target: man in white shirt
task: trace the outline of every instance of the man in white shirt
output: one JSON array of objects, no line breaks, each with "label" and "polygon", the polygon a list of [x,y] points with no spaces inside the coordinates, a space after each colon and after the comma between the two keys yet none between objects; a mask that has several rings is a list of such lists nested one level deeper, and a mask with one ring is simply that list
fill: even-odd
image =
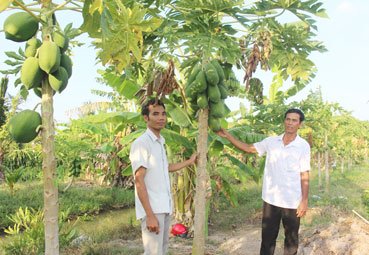
[{"label": "man in white shirt", "polygon": [[284,127],[285,131],[282,135],[274,137],[269,137],[259,142],[252,144],[247,144],[240,141],[233,137],[230,133],[223,129],[217,132],[218,135],[227,139],[235,146],[242,151],[249,153],[257,153],[261,156],[266,154],[266,162],[263,179],[262,197],[263,201],[262,236],[260,255],[270,255],[274,254],[275,247],[281,220],[285,230],[284,251],[284,255],[288,255],[297,254],[298,244],[298,234],[300,223],[300,218],[305,215],[308,207],[309,173],[310,169],[310,145],[296,133],[304,120],[304,115],[302,111],[298,109],[290,109],[286,111],[284,118]]},{"label": "man in white shirt", "polygon": [[169,172],[176,171],[195,163],[196,159],[196,154],[194,154],[187,160],[179,163],[169,164],[164,146],[165,142],[164,138],[160,135],[160,131],[165,127],[167,118],[164,104],[159,100],[155,99],[151,99],[142,106],[142,114],[147,125],[147,131],[139,137],[132,143],[130,153],[130,159],[135,180],[135,195],[136,215],[141,221],[142,237],[144,249],[144,255],[163,255],[167,253],[169,237],[170,220],[170,216],[172,212],[172,201]]}]

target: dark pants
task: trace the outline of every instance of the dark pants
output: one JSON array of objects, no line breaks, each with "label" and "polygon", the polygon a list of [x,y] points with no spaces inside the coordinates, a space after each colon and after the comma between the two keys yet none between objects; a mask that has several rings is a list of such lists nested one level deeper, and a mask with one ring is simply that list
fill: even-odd
[{"label": "dark pants", "polygon": [[285,232],[284,249],[284,255],[290,255],[297,254],[298,244],[298,234],[300,223],[300,219],[296,215],[296,209],[287,209],[278,207],[264,202],[263,207],[262,230],[262,240],[260,252],[260,255],[273,255],[275,248],[281,220],[283,224]]}]

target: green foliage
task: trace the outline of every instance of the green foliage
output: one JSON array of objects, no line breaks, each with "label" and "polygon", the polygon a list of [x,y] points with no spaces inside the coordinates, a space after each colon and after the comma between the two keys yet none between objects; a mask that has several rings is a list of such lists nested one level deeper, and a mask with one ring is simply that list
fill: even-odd
[{"label": "green foliage", "polygon": [[2,77],[0,83],[0,127],[1,127],[5,124],[6,120],[6,112],[8,109],[8,107],[6,103],[6,99],[5,96],[8,88],[8,84],[9,80],[6,76],[4,77]]},{"label": "green foliage", "polygon": [[[13,237],[10,242],[5,244],[3,248],[6,254],[19,255],[27,254],[34,255],[40,254],[44,252],[44,247],[45,243],[44,236],[44,213],[40,210],[30,209],[26,207],[24,210],[21,206],[18,211],[13,215],[9,216],[9,219],[14,223],[13,227],[8,227],[4,232]],[[68,213],[64,213],[60,215],[59,224],[59,230],[60,246],[63,247],[69,245],[74,238],[78,235],[76,231],[71,224],[69,226],[65,224]]]},{"label": "green foliage", "polygon": [[22,168],[19,168],[14,170],[7,168],[5,168],[5,182],[8,186],[10,190],[11,194],[14,194],[14,187],[17,182],[21,179],[22,175]]},{"label": "green foliage", "polygon": [[102,64],[114,65],[119,73],[133,61],[141,62],[143,47],[143,33],[150,33],[159,27],[162,21],[159,18],[148,15],[148,10],[137,4],[133,4],[129,7],[118,1],[108,1],[97,4],[97,1],[89,1],[85,2],[83,10],[84,23],[81,28],[84,31],[88,32],[91,37],[96,38],[101,38],[101,42],[95,44],[103,49],[99,54]]},{"label": "green foliage", "polygon": [[[76,216],[86,214],[84,213],[91,214],[100,212],[109,208],[119,208],[132,207],[134,204],[134,195],[132,190],[126,190],[119,188],[82,186],[78,187],[71,186],[66,193],[60,193],[60,212],[68,212],[68,216]],[[29,183],[18,183],[17,190],[13,195],[2,187],[0,185],[0,199],[3,203],[0,203],[0,229],[4,229],[11,225],[11,221],[7,216],[15,213],[21,207],[33,208],[35,210],[39,210],[43,208],[43,187],[41,184],[27,182]],[[60,190],[63,190],[64,185],[60,185]]]}]

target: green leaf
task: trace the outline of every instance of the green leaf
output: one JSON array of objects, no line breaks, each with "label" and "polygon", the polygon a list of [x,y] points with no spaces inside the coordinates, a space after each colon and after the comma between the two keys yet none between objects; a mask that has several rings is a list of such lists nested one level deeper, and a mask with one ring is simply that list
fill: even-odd
[{"label": "green leaf", "polygon": [[182,127],[187,127],[191,125],[192,125],[191,119],[187,113],[184,108],[181,107],[176,103],[169,99],[165,99],[163,100],[166,105],[166,110],[173,122],[178,125]]},{"label": "green leaf", "polygon": [[189,141],[187,137],[183,136],[176,132],[168,129],[163,129],[161,132],[161,133],[165,139],[167,144],[170,144],[174,146],[183,146],[187,149],[191,151],[194,151],[196,146],[197,145]]},{"label": "green leaf", "polygon": [[128,124],[135,124],[139,121],[140,121],[141,117],[139,113],[129,112],[112,112],[108,113],[100,113],[96,115],[86,116],[84,119],[85,122],[94,123],[98,124],[101,123],[119,123],[127,125]]},{"label": "green leaf", "polygon": [[126,157],[129,155],[130,147],[131,143],[140,136],[147,130],[145,129],[140,129],[136,131],[131,133],[130,134],[123,137],[120,141],[120,142],[123,146],[123,149],[118,152],[117,155],[122,158]]},{"label": "green leaf", "polygon": [[238,159],[233,156],[229,154],[225,154],[225,155],[235,166],[239,167],[239,169],[244,171],[250,176],[251,176],[254,181],[257,182],[259,181],[260,177],[257,173],[257,170],[252,167],[251,167],[246,164],[245,164]]},{"label": "green leaf", "polygon": [[101,21],[101,12],[98,11],[102,9],[101,8],[97,8],[97,3],[101,1],[99,0],[86,0],[84,3],[82,11],[83,23],[80,28],[83,31],[88,33],[90,37],[95,38],[99,38],[101,35],[100,25]]},{"label": "green leaf", "polygon": [[107,142],[109,143],[105,143],[101,145],[100,150],[104,153],[110,153],[114,152],[116,148],[112,143],[113,142]]},{"label": "green leaf", "polygon": [[130,80],[125,79],[123,82],[117,89],[118,93],[122,95],[128,99],[134,99],[136,94],[141,88],[142,87],[138,84]]},{"label": "green leaf", "polygon": [[233,207],[237,207],[238,206],[238,202],[237,197],[234,191],[234,190],[229,182],[224,179],[222,179],[222,190],[221,190],[223,193],[228,199]]},{"label": "green leaf", "polygon": [[19,55],[15,52],[11,51],[6,51],[5,53],[8,57],[13,58],[17,60],[22,60],[23,62],[24,58],[24,57]]}]

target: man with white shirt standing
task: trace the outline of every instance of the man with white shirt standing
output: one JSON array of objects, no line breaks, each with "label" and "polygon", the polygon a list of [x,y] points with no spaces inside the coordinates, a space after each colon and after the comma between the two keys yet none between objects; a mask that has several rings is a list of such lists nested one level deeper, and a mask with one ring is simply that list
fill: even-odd
[{"label": "man with white shirt standing", "polygon": [[142,237],[144,249],[144,255],[165,255],[167,252],[169,239],[170,217],[172,210],[172,199],[169,172],[176,171],[195,163],[196,159],[196,154],[194,154],[187,160],[179,163],[169,164],[164,146],[165,141],[160,132],[166,125],[167,118],[164,104],[159,100],[155,99],[151,99],[142,106],[142,114],[147,126],[146,132],[139,137],[132,143],[130,153],[130,159],[135,180],[135,195],[136,215],[141,221]]},{"label": "man with white shirt standing", "polygon": [[310,169],[310,145],[296,133],[304,120],[304,115],[302,111],[298,109],[288,109],[284,116],[284,133],[279,136],[265,138],[264,140],[253,144],[247,144],[234,138],[230,133],[223,129],[217,132],[218,135],[227,139],[236,147],[241,150],[248,153],[257,153],[261,156],[266,154],[266,162],[264,171],[262,192],[263,206],[262,229],[262,239],[260,251],[260,255],[273,255],[275,248],[281,220],[283,225],[285,234],[284,247],[284,255],[288,255],[297,254],[298,246],[298,234],[300,223],[300,218],[305,215],[308,207],[309,173]]}]

